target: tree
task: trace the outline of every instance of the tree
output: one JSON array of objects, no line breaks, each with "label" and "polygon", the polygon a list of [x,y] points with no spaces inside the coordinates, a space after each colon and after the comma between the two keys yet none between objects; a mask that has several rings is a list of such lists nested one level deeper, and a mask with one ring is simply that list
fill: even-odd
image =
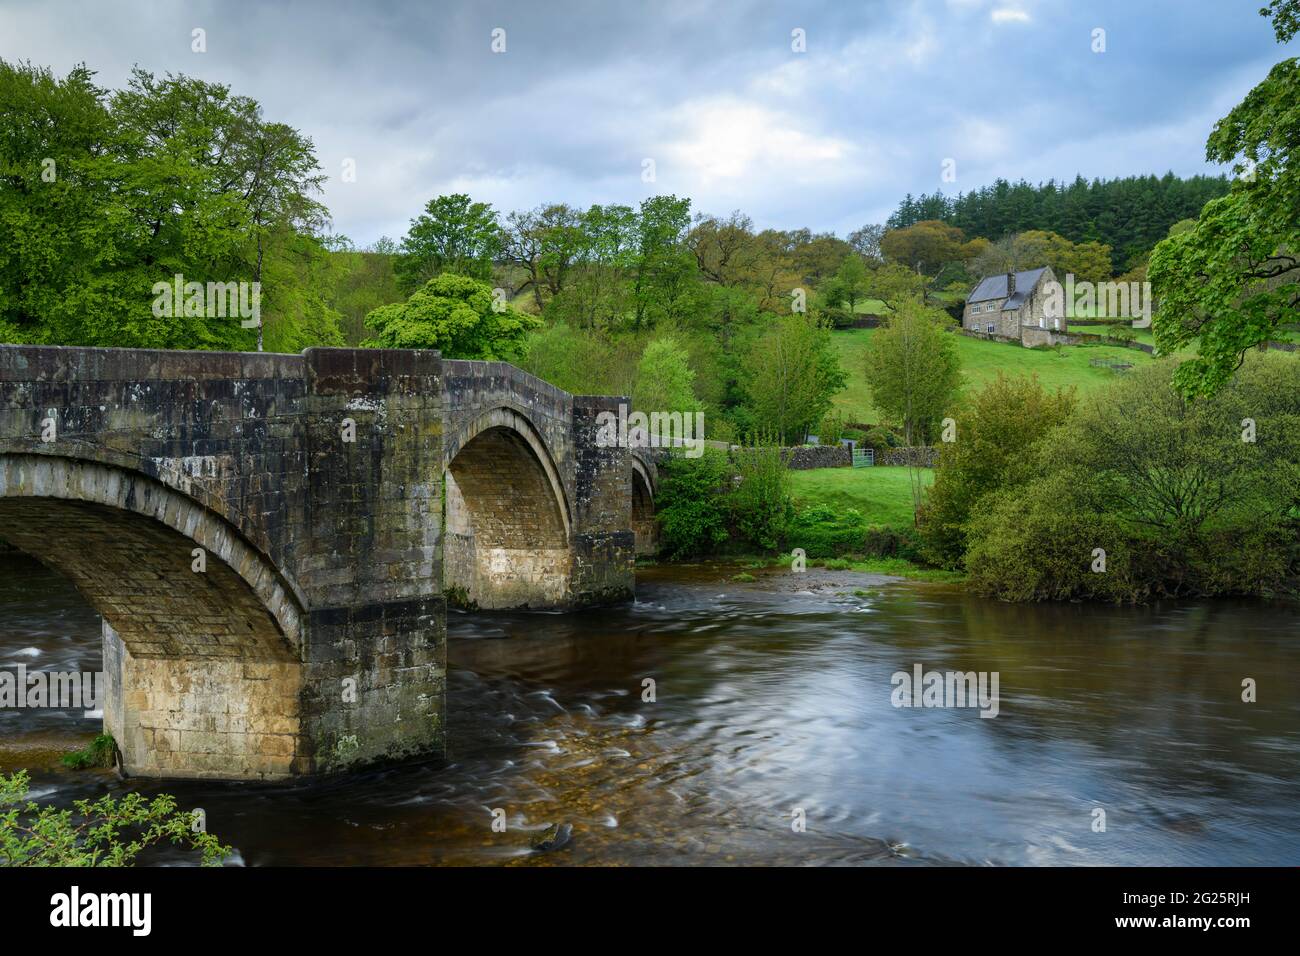
[{"label": "tree", "polygon": [[985,187],[949,198],[939,193],[918,198],[907,196],[886,223],[889,229],[902,229],[924,220],[937,219],[961,229],[967,236],[981,236],[995,241],[1023,231],[1052,230],[1074,243],[1096,242],[1112,247],[1112,261],[1108,273],[1120,272],[1134,256],[1149,251],[1174,221],[1197,215],[1206,201],[1226,194],[1229,180],[1222,176],[1195,176],[1183,179],[1168,173],[1159,177],[1152,175],[1089,181],[1078,175],[1070,184],[1051,180],[1037,184],[999,180]]},{"label": "tree", "polygon": [[885,232],[885,227],[877,224],[867,224],[849,234],[848,243],[853,249],[868,262],[879,263],[884,260],[879,246]]},{"label": "tree", "polygon": [[1268,6],[1259,11],[1260,15],[1272,19],[1277,41],[1283,43],[1290,41],[1300,30],[1300,0],[1269,0]]},{"label": "tree", "polygon": [[484,280],[491,278],[493,264],[502,251],[503,235],[495,212],[490,204],[472,201],[465,193],[437,196],[428,202],[423,213],[411,221],[409,230],[401,243],[401,258],[396,268],[403,290],[410,293],[435,276],[449,272]]},{"label": "tree", "polygon": [[[302,318],[289,307],[310,298],[311,288],[284,287],[321,265],[327,252],[318,235],[326,223],[325,209],[315,198],[322,182],[310,140],[283,124],[266,121],[257,102],[222,85],[170,74],[160,79],[137,68],[124,89],[111,94],[95,86],[91,72],[78,66],[61,82],[46,69],[0,62],[0,216],[7,238],[0,252],[0,333],[11,340],[101,346],[242,349],[256,346],[260,333],[241,326],[243,316],[217,315],[210,300],[188,315],[184,308],[154,310],[156,283],[171,283],[178,273],[186,283],[262,283],[262,321],[286,327]],[[337,315],[317,307],[311,321],[327,343],[337,338]]]},{"label": "tree", "polygon": [[971,252],[960,229],[938,220],[924,220],[911,226],[886,232],[880,241],[880,249],[887,260],[913,268],[918,274],[934,275],[947,263],[970,258]]},{"label": "tree", "polygon": [[925,294],[927,283],[924,278],[907,266],[893,263],[887,263],[879,266],[870,273],[867,284],[868,296],[882,300],[889,308],[894,309],[908,301],[921,301]]},{"label": "tree", "polygon": [[637,263],[638,251],[638,216],[630,206],[612,204],[607,206],[593,205],[581,215],[578,228],[579,244],[568,280],[546,304],[547,318],[583,329],[603,328],[607,331],[616,331],[632,308],[631,273]]},{"label": "tree", "polygon": [[440,350],[446,358],[498,361],[512,359],[522,352],[528,331],[542,327],[541,321],[495,299],[489,283],[466,276],[445,272],[430,280],[405,302],[379,307],[366,316],[366,326],[374,330],[375,336],[363,344],[369,347]]},{"label": "tree", "polygon": [[938,438],[940,420],[951,404],[961,384],[960,367],[956,339],[943,328],[945,320],[943,313],[925,307],[914,301],[903,301],[885,326],[871,336],[864,357],[868,383],[876,406],[893,421],[901,425],[909,445],[928,444]]},{"label": "tree", "polygon": [[688,352],[669,336],[662,336],[651,341],[646,347],[638,365],[636,382],[632,397],[634,409],[645,412],[673,412],[692,413],[700,409],[694,390],[695,372],[690,368]]},{"label": "tree", "polygon": [[687,458],[679,454],[672,454],[661,466],[661,479],[656,498],[656,517],[660,524],[663,552],[671,559],[696,556],[710,553],[728,539],[727,489],[732,483],[732,474],[725,453],[707,447],[700,458]]},{"label": "tree", "polygon": [[[955,337],[943,328],[946,318],[943,313],[925,307],[916,300],[903,302],[890,317],[887,325],[873,333],[864,357],[868,384],[875,404],[888,417],[901,424],[908,448],[931,444],[938,436],[941,419],[954,400],[961,383],[960,364]],[[909,459],[914,512],[919,512],[924,492],[922,471]]]},{"label": "tree", "polygon": [[801,282],[815,286],[834,275],[845,258],[853,254],[853,249],[848,242],[831,234],[808,235],[805,229],[790,234],[791,263]]},{"label": "tree", "polygon": [[855,253],[845,257],[834,275],[826,282],[821,291],[821,298],[826,305],[838,308],[846,308],[849,313],[853,313],[858,302],[866,298],[870,280],[870,275],[862,258]]},{"label": "tree", "polygon": [[[1154,327],[1156,343],[1162,353],[1171,354],[1196,342],[1198,354],[1179,368],[1177,382],[1189,394],[1209,395],[1222,388],[1250,348],[1269,339],[1282,324],[1300,319],[1300,158],[1293,155],[1300,141],[1300,59],[1284,60],[1225,117],[1217,123],[1207,142],[1207,159],[1222,163],[1234,162],[1238,176],[1227,195],[1207,202],[1193,228],[1163,240],[1153,251],[1147,271],[1159,304]],[[1276,2],[1262,13],[1273,12],[1278,37],[1293,35],[1297,6]]]},{"label": "tree", "polygon": [[802,442],[812,427],[820,422],[830,407],[832,396],[846,385],[847,379],[840,365],[827,327],[807,315],[793,313],[778,318],[752,345],[743,361],[744,385],[750,408],[761,427],[775,430],[787,444]]},{"label": "tree", "polygon": [[1065,422],[1075,406],[1074,389],[1047,392],[1035,378],[1010,377],[1000,374],[971,397],[959,416],[957,440],[942,444],[934,478],[919,516],[920,529],[933,560],[948,568],[960,568],[967,549],[966,526],[977,504],[986,495],[1004,495],[1025,481],[1031,447],[1047,432]]},{"label": "tree", "polygon": [[528,277],[520,289],[531,288],[539,312],[544,308],[544,292],[548,301],[562,292],[568,278],[581,254],[586,240],[582,228],[583,217],[579,211],[565,204],[550,204],[525,212],[511,212],[507,217],[507,224],[502,233],[502,247],[505,258],[524,269]]},{"label": "tree", "polygon": [[1033,230],[1013,235],[986,246],[971,259],[970,271],[980,277],[1047,266],[1052,268],[1059,281],[1064,282],[1067,274],[1073,274],[1077,281],[1102,282],[1111,276],[1111,247],[1094,242],[1075,243],[1054,232]]},{"label": "tree", "polygon": [[747,280],[753,259],[757,252],[750,218],[737,210],[724,220],[714,216],[697,215],[693,226],[684,241],[695,257],[699,274],[709,281],[728,288],[736,287]]},{"label": "tree", "polygon": [[659,321],[684,319],[692,312],[696,267],[694,257],[683,241],[690,224],[690,200],[669,195],[650,197],[642,202],[637,220],[637,249],[632,280],[633,328],[654,327]]}]

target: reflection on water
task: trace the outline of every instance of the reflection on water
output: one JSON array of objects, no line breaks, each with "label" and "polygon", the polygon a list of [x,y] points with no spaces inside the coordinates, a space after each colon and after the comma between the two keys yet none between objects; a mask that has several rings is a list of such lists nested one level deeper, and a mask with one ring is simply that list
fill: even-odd
[{"label": "reflection on water", "polygon": [[[1297,864],[1300,860],[1300,647],[1294,605],[1217,602],[1134,610],[1073,605],[1022,607],[988,603],[949,588],[831,573],[775,574],[752,585],[732,584],[718,568],[642,571],[636,605],[564,615],[452,615],[449,657],[449,759],[293,786],[131,781],[54,769],[49,755],[81,743],[97,726],[76,713],[0,712],[0,769],[40,765],[35,781],[57,801],[125,787],[168,791],[207,811],[209,826],[249,864],[683,864],[694,863]],[[0,665],[92,670],[98,663],[98,621],[63,580],[21,557],[0,555]],[[1000,716],[981,720],[977,710],[894,709],[890,675],[918,663],[927,669],[1000,672]],[[571,841],[550,854],[530,849],[554,824],[571,824]],[[1241,703],[1241,680],[1259,682],[1259,703]],[[1106,810],[1106,833],[1091,830],[1096,806]],[[497,807],[509,822],[505,834],[490,828]],[[796,807],[806,813],[806,833],[790,827]],[[646,678],[654,680],[655,702],[641,699]]]}]

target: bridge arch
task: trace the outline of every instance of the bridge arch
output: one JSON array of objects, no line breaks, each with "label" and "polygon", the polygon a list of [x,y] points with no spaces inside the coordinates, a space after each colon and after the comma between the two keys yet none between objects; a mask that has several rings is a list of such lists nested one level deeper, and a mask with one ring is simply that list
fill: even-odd
[{"label": "bridge arch", "polygon": [[564,604],[569,596],[572,568],[572,512],[563,481],[544,440],[526,416],[512,406],[500,405],[479,414],[447,444],[445,476],[444,582],[452,602],[485,608],[548,608]]},{"label": "bridge arch", "polygon": [[635,552],[638,556],[656,554],[659,547],[659,528],[655,512],[654,496],[657,490],[658,477],[657,468],[653,460],[649,460],[634,452],[628,456],[631,462],[630,489],[631,515],[630,521],[635,540]]},{"label": "bridge arch", "polygon": [[[302,682],[303,613],[286,582],[268,560],[216,513],[141,473],[81,459],[48,455],[0,454],[0,537],[67,576],[104,619],[105,725],[118,742],[126,772],[162,776],[283,776],[293,772],[300,748],[299,698]],[[194,570],[196,546],[205,565],[201,573]]]}]

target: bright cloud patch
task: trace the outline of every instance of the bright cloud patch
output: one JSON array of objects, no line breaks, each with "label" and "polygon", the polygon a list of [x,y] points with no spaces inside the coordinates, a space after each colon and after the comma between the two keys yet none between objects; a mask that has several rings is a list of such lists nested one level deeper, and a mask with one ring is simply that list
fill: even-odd
[{"label": "bright cloud patch", "polygon": [[1022,9],[1007,7],[994,9],[991,13],[991,19],[996,23],[1029,23],[1031,18],[1028,13]]}]

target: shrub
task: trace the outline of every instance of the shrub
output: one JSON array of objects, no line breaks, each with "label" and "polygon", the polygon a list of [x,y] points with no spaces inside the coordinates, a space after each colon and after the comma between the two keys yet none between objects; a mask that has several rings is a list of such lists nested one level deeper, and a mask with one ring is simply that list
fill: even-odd
[{"label": "shrub", "polygon": [[879,450],[903,446],[903,439],[887,427],[878,425],[863,433],[862,442],[868,447]]},{"label": "shrub", "polygon": [[728,497],[732,474],[726,456],[718,451],[706,448],[702,456],[694,459],[675,453],[662,466],[662,477],[657,500],[663,553],[670,559],[698,556],[714,552],[728,537]]},{"label": "shrub", "polygon": [[20,771],[10,776],[0,775],[0,866],[72,866],[81,867],[130,866],[144,849],[167,842],[199,851],[203,865],[217,865],[233,851],[213,836],[196,827],[194,813],[177,809],[175,798],[163,793],[150,800],[138,793],[129,793],[119,800],[106,795],[97,800],[76,800],[71,810],[45,806],[26,800],[30,779],[26,772]]},{"label": "shrub", "polygon": [[1050,393],[1035,378],[1010,377],[1000,374],[970,398],[969,406],[959,417],[957,441],[942,444],[934,480],[920,513],[920,528],[933,562],[950,569],[960,568],[967,546],[966,523],[979,500],[987,494],[1003,495],[1020,493],[1016,486],[1028,479],[1029,448],[1048,431],[1066,421],[1075,404],[1072,390]]},{"label": "shrub", "polygon": [[[1160,362],[1138,370],[1080,406],[1065,424],[1044,436],[1032,457],[1033,479],[980,500],[966,528],[970,544],[965,561],[972,589],[1008,600],[1088,598],[1137,603],[1161,597],[1275,593],[1291,587],[1300,568],[1300,538],[1296,521],[1300,484],[1300,360],[1251,356],[1235,378],[1213,397],[1188,401],[1173,387],[1173,361]],[[1093,571],[1095,548],[1105,550],[1105,572]],[[1245,420],[1253,422],[1254,440],[1242,438]]]},{"label": "shrub", "polygon": [[840,513],[825,505],[818,505],[796,513],[790,523],[787,534],[787,541],[791,548],[802,548],[808,558],[828,558],[861,551],[868,531],[866,520],[857,509],[849,509]]},{"label": "shrub", "polygon": [[794,510],[792,498],[790,474],[775,436],[763,436],[749,446],[736,449],[733,458],[740,480],[731,495],[731,510],[736,529],[746,541],[763,551],[776,551],[784,538]]}]

